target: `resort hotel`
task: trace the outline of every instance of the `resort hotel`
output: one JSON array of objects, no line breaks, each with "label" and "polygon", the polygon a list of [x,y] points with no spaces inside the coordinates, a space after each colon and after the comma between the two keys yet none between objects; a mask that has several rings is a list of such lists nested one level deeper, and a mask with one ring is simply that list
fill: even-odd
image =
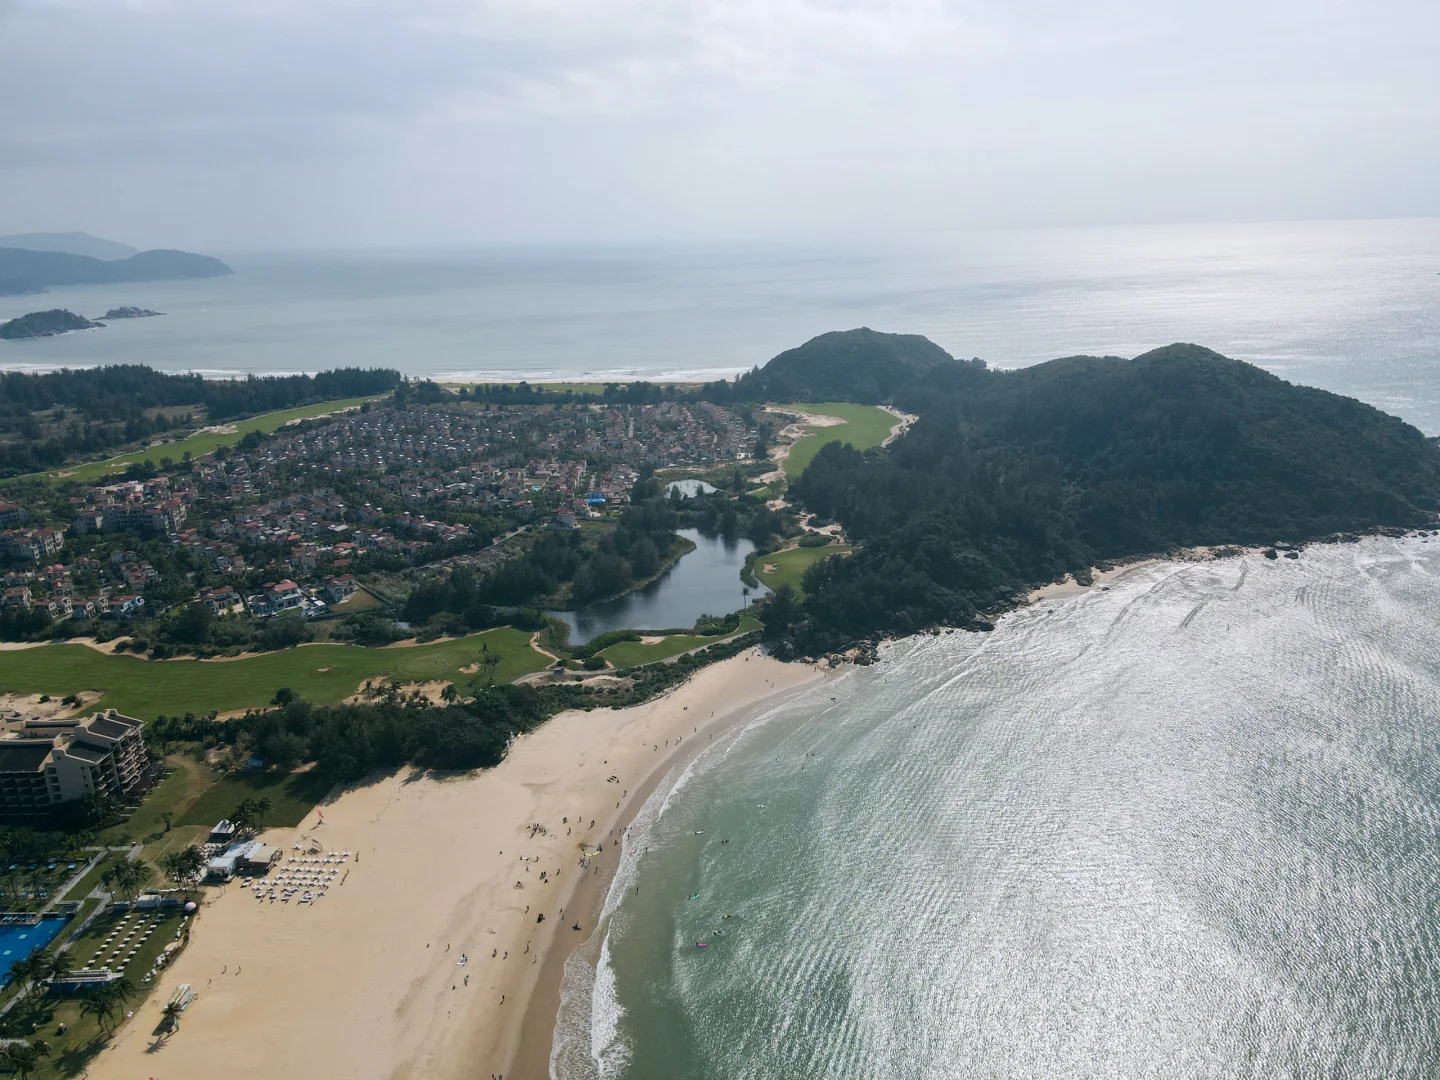
[{"label": "resort hotel", "polygon": [[0,820],[17,822],[46,817],[60,804],[88,797],[122,800],[140,795],[154,779],[143,748],[142,721],[111,711],[90,716],[58,719],[25,717],[15,714],[0,717]]}]

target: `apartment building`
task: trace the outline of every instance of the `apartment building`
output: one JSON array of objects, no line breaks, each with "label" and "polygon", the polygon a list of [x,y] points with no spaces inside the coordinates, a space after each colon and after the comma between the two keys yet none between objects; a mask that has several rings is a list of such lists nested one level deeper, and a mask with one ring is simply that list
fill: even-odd
[{"label": "apartment building", "polygon": [[150,777],[142,736],[143,722],[112,710],[87,717],[48,719],[10,715],[3,718],[0,733],[0,817],[11,821],[44,817],[60,804],[91,796],[120,799],[136,796],[147,787]]}]

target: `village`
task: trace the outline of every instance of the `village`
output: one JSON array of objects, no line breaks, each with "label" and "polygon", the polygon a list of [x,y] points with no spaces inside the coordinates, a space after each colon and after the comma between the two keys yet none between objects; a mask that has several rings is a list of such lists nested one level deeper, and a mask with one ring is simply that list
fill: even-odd
[{"label": "village", "polygon": [[[171,461],[118,481],[65,489],[47,507],[0,501],[0,550],[6,557],[0,608],[6,626],[32,632],[53,622],[155,618],[178,605],[198,601],[215,617],[244,612],[261,619],[292,613],[316,619],[358,606],[359,572],[420,567],[485,550],[495,538],[533,529],[569,531],[622,507],[641,470],[731,462],[747,457],[753,435],[738,414],[710,403],[510,405],[445,400],[430,404],[378,404],[284,430],[269,438],[246,435],[235,448],[204,459]],[[189,590],[151,588],[163,576],[139,548],[158,542],[181,558]]]}]

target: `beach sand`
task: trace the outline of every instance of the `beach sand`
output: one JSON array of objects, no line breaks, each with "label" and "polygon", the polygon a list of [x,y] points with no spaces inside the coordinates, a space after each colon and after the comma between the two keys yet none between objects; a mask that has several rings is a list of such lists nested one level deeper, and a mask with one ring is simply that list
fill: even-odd
[{"label": "beach sand", "polygon": [[[620,854],[619,831],[672,766],[701,749],[716,726],[737,721],[761,700],[823,678],[814,666],[774,662],[753,650],[707,668],[662,698],[631,709],[563,713],[517,741],[501,766],[465,777],[431,778],[405,772],[347,788],[297,829],[266,830],[265,839],[287,850],[301,836],[314,836],[324,849],[356,852],[324,899],[312,905],[257,900],[236,883],[211,891],[188,948],[159,979],[159,987],[93,1062],[88,1075],[99,1080],[160,1076],[377,1078],[544,1077],[564,958],[587,937]],[[166,998],[177,984],[190,983],[197,995],[177,1033],[165,1040],[153,1034]],[[581,868],[581,849],[604,851]]]}]

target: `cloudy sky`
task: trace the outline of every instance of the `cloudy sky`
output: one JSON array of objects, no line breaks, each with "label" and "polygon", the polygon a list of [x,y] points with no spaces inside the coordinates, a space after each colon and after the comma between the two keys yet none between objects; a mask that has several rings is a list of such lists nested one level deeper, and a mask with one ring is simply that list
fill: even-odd
[{"label": "cloudy sky", "polygon": [[0,0],[0,232],[80,228],[138,245],[220,249],[539,241],[916,236],[972,227],[1177,221],[1432,215],[1440,210],[1440,4],[1433,0],[535,0]]}]

